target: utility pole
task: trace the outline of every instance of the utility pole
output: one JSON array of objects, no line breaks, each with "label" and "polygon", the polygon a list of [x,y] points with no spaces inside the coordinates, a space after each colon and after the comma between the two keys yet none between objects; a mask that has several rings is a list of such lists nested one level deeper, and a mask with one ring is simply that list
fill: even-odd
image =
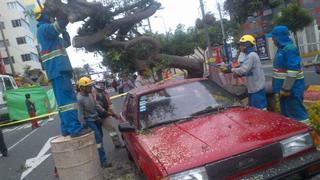
[{"label": "utility pole", "polygon": [[[13,61],[10,54],[6,41],[5,35],[4,34],[2,25],[0,25],[1,37],[2,35],[3,42],[5,49],[5,50],[7,54],[8,59],[10,64],[11,71],[13,75],[14,77],[16,73],[15,72],[14,66],[13,65]],[[1,18],[1,14],[0,16]]]},{"label": "utility pole", "polygon": [[223,44],[226,58],[228,63],[230,62],[228,55],[227,45],[225,32],[223,22],[221,10],[220,5],[218,2],[217,4],[220,18],[220,22],[223,38]]},{"label": "utility pole", "polygon": [[208,57],[209,59],[212,58],[212,51],[210,39],[208,31],[208,25],[204,22],[206,22],[205,19],[205,12],[204,7],[203,0],[200,0],[200,6],[202,15],[203,19],[202,17],[204,23],[202,24],[204,24],[204,28],[205,32],[206,40],[208,52]]}]

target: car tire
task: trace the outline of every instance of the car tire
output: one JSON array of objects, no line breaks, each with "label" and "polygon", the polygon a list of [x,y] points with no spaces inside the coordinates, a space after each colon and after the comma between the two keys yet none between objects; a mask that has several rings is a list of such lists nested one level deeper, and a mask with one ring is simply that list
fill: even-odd
[{"label": "car tire", "polygon": [[128,159],[132,162],[134,161],[132,156],[128,149],[126,148],[127,155]]}]

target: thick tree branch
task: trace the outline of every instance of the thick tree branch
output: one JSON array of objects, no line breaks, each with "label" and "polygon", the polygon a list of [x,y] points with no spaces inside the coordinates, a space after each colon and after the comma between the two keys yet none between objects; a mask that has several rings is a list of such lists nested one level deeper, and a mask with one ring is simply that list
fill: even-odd
[{"label": "thick tree branch", "polygon": [[129,16],[115,20],[110,23],[105,25],[105,28],[102,29],[97,31],[96,33],[89,36],[75,36],[73,40],[73,46],[77,48],[89,46],[102,41],[107,37],[111,35],[117,31],[120,27],[126,24],[130,24],[140,22],[141,20],[149,17],[156,12],[157,9],[160,8],[161,4],[156,2],[152,4],[144,10],[136,13]]}]

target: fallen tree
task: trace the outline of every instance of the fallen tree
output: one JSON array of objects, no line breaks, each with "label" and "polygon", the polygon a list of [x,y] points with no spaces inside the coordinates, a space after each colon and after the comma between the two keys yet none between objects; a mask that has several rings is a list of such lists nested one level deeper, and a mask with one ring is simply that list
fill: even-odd
[{"label": "fallen tree", "polygon": [[112,51],[116,51],[119,56],[128,57],[133,60],[132,64],[136,70],[149,68],[164,60],[168,66],[168,67],[175,68],[187,69],[189,77],[203,77],[203,59],[190,59],[190,58],[160,53],[160,43],[154,38],[144,36],[138,31],[141,21],[153,15],[161,6],[161,4],[153,0],[138,0],[116,1],[112,1],[108,4],[104,5],[98,2],[88,2],[85,0],[69,0],[66,4],[58,0],[46,0],[43,10],[51,16],[58,18],[68,19],[71,23],[80,21],[84,22],[82,26],[78,31],[78,35],[73,38],[73,46],[77,48],[84,48],[88,51],[96,51],[104,53]]}]

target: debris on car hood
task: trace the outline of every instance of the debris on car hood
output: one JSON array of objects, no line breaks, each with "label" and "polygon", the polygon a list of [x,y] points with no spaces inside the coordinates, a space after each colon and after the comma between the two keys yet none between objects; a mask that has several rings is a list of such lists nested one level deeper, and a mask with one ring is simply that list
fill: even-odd
[{"label": "debris on car hood", "polygon": [[252,108],[243,107],[241,108],[232,108],[220,113],[196,117],[195,119],[181,123],[174,123],[154,128],[148,133],[138,135],[140,140],[146,149],[150,150],[150,156],[157,159],[164,169],[170,174],[197,167],[219,160],[223,159],[248,151],[276,142],[280,140],[308,130],[308,126],[298,122],[289,119],[280,115]]}]

